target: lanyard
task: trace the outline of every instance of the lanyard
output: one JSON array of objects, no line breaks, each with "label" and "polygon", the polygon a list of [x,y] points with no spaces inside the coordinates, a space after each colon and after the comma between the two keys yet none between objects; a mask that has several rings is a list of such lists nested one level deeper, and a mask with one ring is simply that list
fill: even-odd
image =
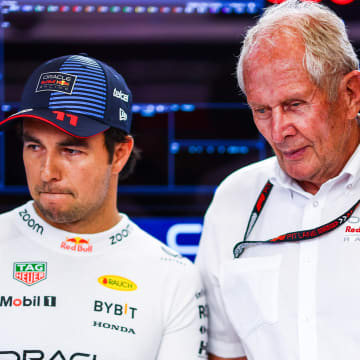
[{"label": "lanyard", "polygon": [[351,216],[360,203],[360,199],[346,212],[335,219],[323,225],[312,229],[287,233],[271,239],[263,241],[249,241],[247,240],[256,223],[273,187],[269,180],[267,181],[259,196],[251,213],[243,241],[237,243],[233,249],[234,258],[239,258],[245,249],[250,246],[264,244],[274,244],[282,242],[302,241],[303,240],[313,239],[334,230],[346,222]]}]

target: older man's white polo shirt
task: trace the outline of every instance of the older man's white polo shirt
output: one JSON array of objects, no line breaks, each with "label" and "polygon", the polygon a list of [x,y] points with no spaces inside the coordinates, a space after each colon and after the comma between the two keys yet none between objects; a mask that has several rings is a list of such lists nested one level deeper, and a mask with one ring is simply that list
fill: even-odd
[{"label": "older man's white polo shirt", "polygon": [[249,360],[316,360],[330,360],[334,359],[358,360],[360,355],[360,210],[356,210],[348,222],[327,234],[315,239],[291,243],[259,245],[246,249],[239,259],[234,259],[232,251],[235,244],[242,240],[253,206],[268,178],[275,185],[248,240],[266,240],[288,232],[311,229],[328,223],[347,211],[360,197],[360,148],[359,146],[340,174],[323,185],[315,196],[306,193],[280,169],[275,158],[251,165],[232,174],[221,184],[207,213],[197,261],[203,275],[207,290],[210,310],[209,339],[209,352],[225,358],[247,356]]}]

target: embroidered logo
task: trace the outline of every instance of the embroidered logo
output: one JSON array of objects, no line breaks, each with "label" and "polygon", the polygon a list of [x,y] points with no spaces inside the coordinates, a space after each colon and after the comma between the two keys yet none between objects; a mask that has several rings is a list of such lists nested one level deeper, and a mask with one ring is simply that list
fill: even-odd
[{"label": "embroidered logo", "polygon": [[46,279],[47,275],[47,262],[15,262],[13,269],[13,278],[18,281],[26,285],[31,286],[40,282]]},{"label": "embroidered logo", "polygon": [[37,87],[35,92],[48,91],[54,91],[64,93],[70,95],[72,94],[73,89],[77,76],[70,74],[58,72],[50,72],[46,73],[42,73],[40,76]]},{"label": "embroidered logo", "polygon": [[70,251],[79,252],[91,253],[93,251],[93,247],[94,246],[90,245],[90,240],[87,240],[80,237],[75,237],[71,238],[67,238],[66,241],[62,241],[60,247],[62,249]]}]

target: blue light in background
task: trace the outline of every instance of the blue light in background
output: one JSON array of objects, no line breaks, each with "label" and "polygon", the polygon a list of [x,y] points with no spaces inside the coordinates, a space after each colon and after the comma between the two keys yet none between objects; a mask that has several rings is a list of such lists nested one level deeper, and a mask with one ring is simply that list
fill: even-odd
[{"label": "blue light in background", "polygon": [[46,6],[40,4],[36,4],[36,0],[31,4],[18,5],[18,1],[14,0],[5,3],[2,7],[2,13],[7,14],[11,12],[31,12],[35,10],[37,12],[42,12],[46,10],[50,13],[57,12],[64,13],[70,10],[75,13],[82,13],[80,12],[91,13],[95,12],[102,13],[120,13],[121,9],[119,5],[123,7],[121,12],[126,13],[142,14],[146,13],[150,15],[159,13],[164,14],[172,13],[181,14],[215,14],[219,13],[230,14],[255,14],[261,12],[265,5],[263,0],[257,0],[251,1],[247,0],[235,1],[231,2],[225,1],[200,1],[196,2],[192,1],[186,2],[180,4],[172,3],[159,7],[159,3],[151,0],[144,0],[143,4],[135,6],[131,6],[131,2],[122,0],[118,2],[110,0],[108,4],[104,4],[102,0],[95,0],[90,4],[85,0],[79,0],[77,5],[73,6],[68,10],[64,10],[64,6],[68,4],[74,3],[73,0],[61,0],[62,4],[55,5],[49,0],[39,0],[39,2],[47,4]]},{"label": "blue light in background", "polygon": [[188,258],[192,261],[194,261],[198,248],[202,227],[202,218],[183,218],[185,217],[173,218],[165,217],[163,218],[134,218],[132,219],[137,225],[150,234],[184,256]]},{"label": "blue light in background", "polygon": [[182,104],[180,107],[181,110],[187,112],[191,112],[195,110],[195,105],[191,104]]},{"label": "blue light in background", "polygon": [[162,113],[166,111],[166,107],[164,105],[160,104],[161,105],[157,105],[156,108],[155,106],[156,112],[161,113]]},{"label": "blue light in background", "polygon": [[35,12],[43,12],[45,10],[45,6],[41,5],[36,5],[35,8]]},{"label": "blue light in background", "polygon": [[206,151],[208,154],[213,154],[215,151],[215,147],[211,145],[209,146],[207,146]]},{"label": "blue light in background", "polygon": [[25,5],[22,7],[22,11],[25,12],[32,12],[33,10],[33,6],[31,5]]},{"label": "blue light in background", "polygon": [[170,111],[175,112],[179,110],[180,108],[179,104],[173,104],[171,105],[170,106]]},{"label": "blue light in background", "polygon": [[172,144],[171,142],[170,149],[171,154],[177,154],[179,152],[180,148],[180,146],[178,142],[173,142]]},{"label": "blue light in background", "polygon": [[232,145],[227,148],[227,153],[232,155],[237,154],[245,154],[249,153],[249,148],[246,146],[238,146]]}]

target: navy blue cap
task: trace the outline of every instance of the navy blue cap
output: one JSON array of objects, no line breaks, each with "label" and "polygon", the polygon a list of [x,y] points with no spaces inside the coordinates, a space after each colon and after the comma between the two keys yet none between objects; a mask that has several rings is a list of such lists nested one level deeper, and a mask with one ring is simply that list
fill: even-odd
[{"label": "navy blue cap", "polygon": [[83,54],[58,57],[39,66],[32,74],[25,85],[21,100],[20,111],[12,115],[0,123],[0,125],[15,118],[35,118],[46,122],[73,136],[80,137],[89,137],[102,132],[111,127],[123,130],[126,134],[130,133],[132,114],[131,110],[132,104],[132,95],[123,77],[107,64]]}]

